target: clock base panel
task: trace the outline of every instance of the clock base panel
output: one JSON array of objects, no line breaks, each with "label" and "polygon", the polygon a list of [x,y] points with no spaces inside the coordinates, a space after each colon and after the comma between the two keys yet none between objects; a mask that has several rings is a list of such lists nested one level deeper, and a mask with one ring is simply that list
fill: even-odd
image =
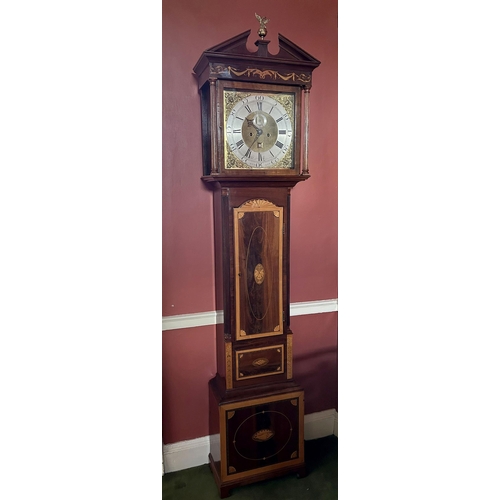
[{"label": "clock base panel", "polygon": [[227,497],[232,488],[292,473],[302,477],[306,475],[304,452],[304,391],[295,383],[291,381],[283,384],[276,384],[258,388],[224,390],[221,380],[217,377],[209,383],[210,413],[210,432],[211,438],[209,462],[221,499]]}]

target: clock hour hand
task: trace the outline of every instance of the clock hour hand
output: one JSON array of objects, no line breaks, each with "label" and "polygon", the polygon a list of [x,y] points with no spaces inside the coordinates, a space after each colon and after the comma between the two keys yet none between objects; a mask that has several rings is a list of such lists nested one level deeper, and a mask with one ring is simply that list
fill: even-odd
[{"label": "clock hour hand", "polygon": [[249,149],[250,147],[251,149],[257,140],[262,134],[263,133],[262,130],[257,128],[256,130],[257,132],[256,136],[254,140],[250,146],[249,145]]}]

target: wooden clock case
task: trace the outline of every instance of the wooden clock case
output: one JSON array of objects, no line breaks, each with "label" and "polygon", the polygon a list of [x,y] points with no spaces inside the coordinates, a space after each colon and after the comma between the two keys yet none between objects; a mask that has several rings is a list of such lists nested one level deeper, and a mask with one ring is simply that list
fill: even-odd
[{"label": "wooden clock case", "polygon": [[[281,35],[278,35],[280,50],[276,56],[267,51],[269,40],[256,40],[257,52],[251,52],[245,47],[250,30],[204,52],[194,68],[201,95],[203,151],[203,180],[213,189],[214,205],[216,309],[223,311],[223,322],[216,325],[217,376],[209,382],[210,414],[210,449],[209,462],[222,499],[227,496],[233,487],[293,472],[302,477],[306,473],[304,455],[304,391],[293,379],[292,355],[293,333],[290,328],[290,212],[291,190],[296,184],[309,178],[307,159],[308,127],[308,100],[313,70],[321,63]],[[245,168],[233,169],[225,165],[223,124],[224,90],[232,87],[252,91],[268,90],[291,93],[295,96],[294,151],[290,168],[272,169]]]}]

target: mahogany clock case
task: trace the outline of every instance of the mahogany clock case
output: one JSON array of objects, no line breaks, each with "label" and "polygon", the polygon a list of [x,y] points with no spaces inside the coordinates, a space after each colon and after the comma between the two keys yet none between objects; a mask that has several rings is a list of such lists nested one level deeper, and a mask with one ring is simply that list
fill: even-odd
[{"label": "mahogany clock case", "polygon": [[216,309],[223,311],[223,322],[216,325],[217,375],[209,383],[210,464],[221,498],[227,496],[230,488],[292,472],[305,475],[304,444],[304,390],[293,381],[292,357],[293,333],[290,328],[290,201],[292,187],[309,177],[307,162],[309,95],[313,70],[321,63],[278,33],[280,52],[275,56],[269,54],[266,40],[256,40],[257,52],[250,52],[246,47],[248,31],[203,52],[194,69],[200,89],[202,120],[203,180],[213,189]]},{"label": "mahogany clock case", "polygon": [[216,309],[224,311],[224,321],[216,326],[217,370],[229,389],[243,386],[282,382],[292,378],[292,332],[290,328],[289,297],[290,195],[291,186],[296,182],[230,182],[222,180],[214,183],[215,257]]},{"label": "mahogany clock case", "polygon": [[304,391],[292,382],[272,386],[266,390],[250,390],[226,392],[221,380],[217,377],[210,382],[210,448],[209,463],[222,499],[228,496],[231,488],[294,472],[301,477],[306,475],[304,451]]}]

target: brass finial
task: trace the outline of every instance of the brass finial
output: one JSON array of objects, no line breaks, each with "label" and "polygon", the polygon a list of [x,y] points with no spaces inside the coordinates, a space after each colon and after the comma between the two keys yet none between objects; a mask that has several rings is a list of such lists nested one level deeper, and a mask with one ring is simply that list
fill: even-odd
[{"label": "brass finial", "polygon": [[258,34],[261,39],[264,39],[267,34],[267,31],[266,24],[271,20],[266,17],[262,17],[255,13],[255,15],[260,24],[260,27],[258,31]]}]

